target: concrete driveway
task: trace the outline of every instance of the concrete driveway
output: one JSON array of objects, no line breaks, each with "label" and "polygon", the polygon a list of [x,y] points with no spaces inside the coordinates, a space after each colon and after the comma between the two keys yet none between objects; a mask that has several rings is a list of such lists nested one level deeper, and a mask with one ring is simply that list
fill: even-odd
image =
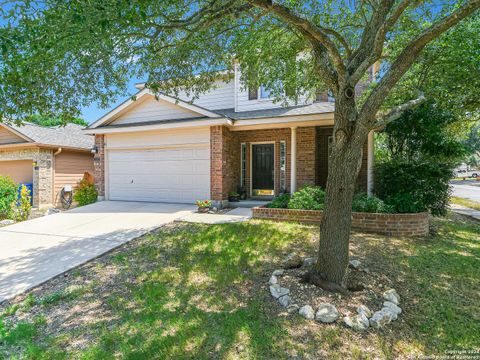
[{"label": "concrete driveway", "polygon": [[0,302],[13,297],[31,288],[41,284],[51,278],[88,261],[114,248],[165,224],[192,213],[196,209],[193,205],[105,201],[58,214],[47,216],[0,228]]}]

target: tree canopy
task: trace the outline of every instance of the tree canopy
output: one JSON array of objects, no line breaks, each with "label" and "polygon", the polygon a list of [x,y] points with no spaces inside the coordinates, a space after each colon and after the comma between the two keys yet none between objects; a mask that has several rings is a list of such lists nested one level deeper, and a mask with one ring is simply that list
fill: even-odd
[{"label": "tree canopy", "polygon": [[[32,116],[28,117],[28,122],[45,127],[49,127],[62,126],[66,124],[65,120],[58,117],[48,117],[37,114]],[[88,123],[84,120],[80,118],[71,118],[73,119],[68,119],[67,122],[77,124],[77,125],[88,126]]]},{"label": "tree canopy", "polygon": [[[70,117],[78,115],[80,108],[96,101],[105,107],[117,96],[125,93],[130,77],[145,78],[148,86],[157,91],[171,93],[185,86],[193,98],[210,86],[216,70],[232,69],[234,61],[242,63],[244,81],[266,85],[280,98],[284,94],[278,85],[301,92],[315,92],[320,86],[335,90],[336,84],[348,73],[353,84],[368,76],[368,69],[379,59],[390,65],[397,63],[408,68],[412,63],[410,56],[434,37],[479,7],[478,0],[441,3],[437,1],[424,2],[383,0],[368,2],[344,0],[286,0],[273,2],[266,0],[177,0],[135,2],[107,0],[86,2],[47,0],[40,4],[35,1],[9,2],[2,6],[3,25],[0,30],[0,113],[14,118],[37,113]],[[434,43],[412,72],[408,85],[410,98],[417,97],[425,77],[418,77],[419,73],[443,73],[446,69],[452,81],[437,88],[436,94],[447,94],[452,83],[468,88],[472,83],[465,81],[465,72],[478,71],[478,66],[451,66],[450,60],[430,67],[431,61],[447,57],[461,61],[470,58],[473,65],[478,54],[477,22],[466,22]],[[382,87],[392,88],[400,73],[389,71],[374,89],[378,96],[370,96],[371,106],[376,107],[383,102]],[[417,40],[407,52],[404,48],[412,38]],[[429,82],[438,82],[442,77],[428,77]],[[442,26],[431,26],[443,18]]]}]

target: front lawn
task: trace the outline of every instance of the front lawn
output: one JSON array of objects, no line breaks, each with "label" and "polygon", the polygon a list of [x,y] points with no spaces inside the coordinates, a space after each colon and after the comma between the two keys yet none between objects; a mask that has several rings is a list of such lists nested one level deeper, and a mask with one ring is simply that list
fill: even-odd
[{"label": "front lawn", "polygon": [[121,358],[136,359],[195,358],[204,359],[219,358],[226,359],[249,358],[272,359],[288,358],[369,359],[394,359],[427,354],[443,355],[445,351],[478,348],[480,328],[480,308],[478,288],[480,281],[480,228],[478,224],[457,218],[449,218],[435,221],[436,236],[412,240],[360,234],[353,235],[352,254],[368,265],[372,272],[392,283],[401,295],[404,312],[398,320],[381,330],[370,329],[364,333],[356,333],[340,324],[328,325],[306,320],[295,314],[289,315],[268,294],[267,283],[271,271],[278,267],[283,257],[293,250],[306,254],[314,254],[319,233],[314,226],[256,221],[242,224],[208,225],[174,224],[163,228],[154,234],[145,236],[46,284],[0,308],[0,357],[47,359],[67,358],[100,359]]},{"label": "front lawn", "polygon": [[480,202],[475,201],[463,198],[457,197],[451,197],[450,200],[451,203],[462,206],[477,210],[479,210],[480,212]]}]

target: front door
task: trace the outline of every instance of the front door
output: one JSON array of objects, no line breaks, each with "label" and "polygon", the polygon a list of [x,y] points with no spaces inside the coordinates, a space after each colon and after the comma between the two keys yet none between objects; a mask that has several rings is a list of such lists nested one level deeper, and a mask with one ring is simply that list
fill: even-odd
[{"label": "front door", "polygon": [[274,195],[274,144],[252,144],[252,195],[256,196],[260,196],[264,195],[269,196]]}]

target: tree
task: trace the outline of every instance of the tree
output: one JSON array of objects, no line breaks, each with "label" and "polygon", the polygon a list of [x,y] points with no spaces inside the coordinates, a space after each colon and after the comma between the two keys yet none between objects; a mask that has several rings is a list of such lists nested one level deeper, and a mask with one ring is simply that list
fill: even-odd
[{"label": "tree", "polygon": [[[82,2],[47,0],[42,6],[30,1],[2,10],[8,22],[0,34],[2,41],[0,107],[4,114],[30,113],[61,110],[68,116],[77,115],[80,105],[93,101],[106,105],[114,96],[123,91],[129,76],[148,76],[147,86],[153,91],[177,94],[180,88],[186,88],[193,99],[210,87],[218,69],[231,69],[235,60],[242,66],[242,80],[244,84],[261,84],[271,89],[281,102],[282,92],[279,82],[294,100],[299,93],[312,93],[319,87],[327,88],[335,95],[334,138],[329,164],[324,216],[322,220],[318,260],[312,271],[310,281],[331,288],[344,286],[348,260],[352,197],[362,158],[362,148],[370,131],[398,117],[405,110],[423,102],[421,95],[387,110],[384,106],[387,97],[405,73],[410,69],[427,45],[479,9],[480,0],[469,0],[443,3],[406,0],[339,1],[327,0],[175,0],[135,2],[123,0],[109,0]],[[375,84],[361,98],[357,98],[354,90],[357,84],[366,78],[373,65],[381,59],[388,64]]]},{"label": "tree", "polygon": [[80,118],[73,118],[68,120],[64,120],[58,117],[50,117],[39,115],[38,114],[28,118],[28,122],[45,127],[49,127],[62,126],[66,124],[67,123],[72,123],[83,126],[88,126],[88,123],[84,120]]}]

